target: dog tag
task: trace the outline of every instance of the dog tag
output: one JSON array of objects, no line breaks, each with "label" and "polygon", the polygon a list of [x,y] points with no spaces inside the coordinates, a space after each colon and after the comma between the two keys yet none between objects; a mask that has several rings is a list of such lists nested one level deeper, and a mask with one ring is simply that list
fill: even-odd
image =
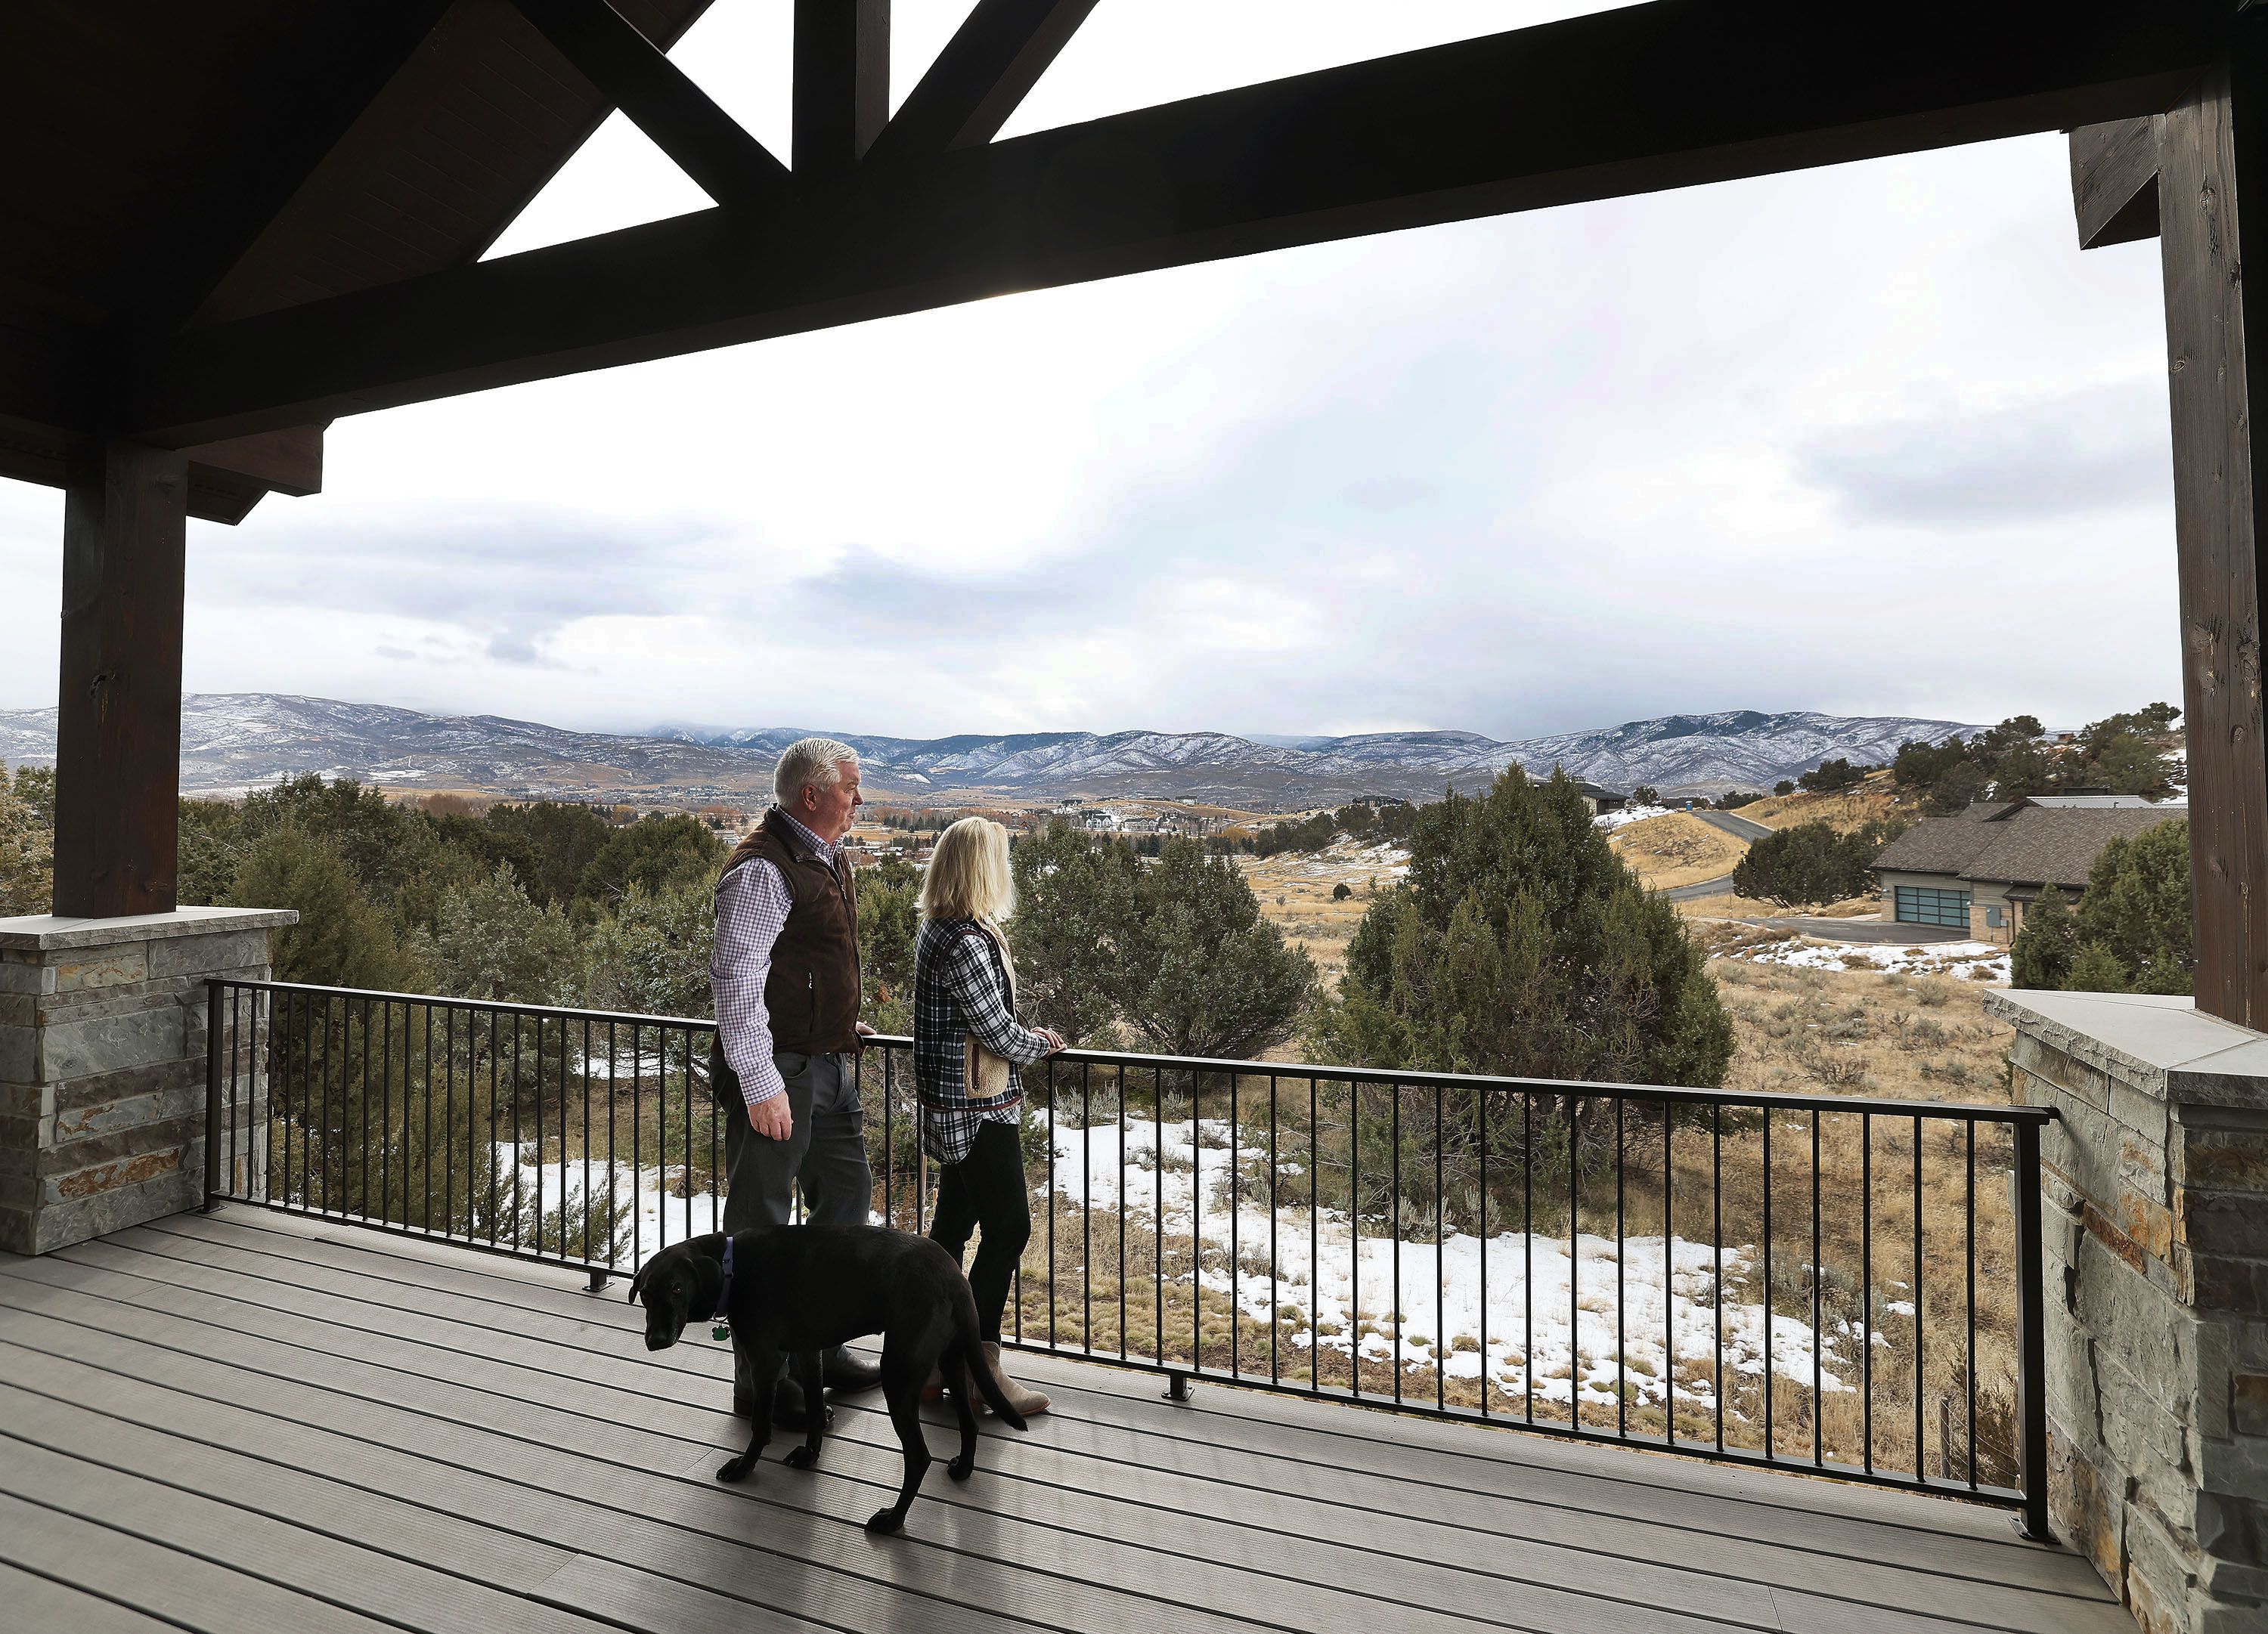
[{"label": "dog tag", "polygon": [[718,1322],[712,1329],[712,1340],[718,1342],[725,1342],[731,1340],[732,1331],[728,1323]]}]

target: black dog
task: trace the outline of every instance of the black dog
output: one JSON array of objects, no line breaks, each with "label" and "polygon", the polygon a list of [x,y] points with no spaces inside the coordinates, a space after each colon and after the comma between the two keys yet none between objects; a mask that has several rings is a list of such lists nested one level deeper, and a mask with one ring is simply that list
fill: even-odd
[{"label": "black dog", "polygon": [[[755,1227],[730,1238],[721,1233],[689,1239],[654,1255],[637,1273],[629,1296],[645,1304],[647,1349],[660,1350],[676,1343],[689,1320],[726,1319],[752,1378],[768,1381],[778,1373],[782,1351],[790,1354],[807,1404],[822,1402],[820,1353],[865,1334],[882,1333],[881,1384],[904,1454],[904,1479],[895,1504],[870,1517],[866,1529],[883,1534],[900,1527],[932,1460],[918,1414],[921,1392],[934,1368],[951,1391],[961,1432],[961,1451],[947,1466],[953,1479],[965,1480],[974,1469],[978,1431],[968,1392],[972,1380],[998,1417],[1020,1431],[1026,1422],[1005,1399],[983,1361],[974,1298],[953,1256],[929,1239],[881,1227],[804,1226]],[[718,1480],[735,1483],[750,1475],[770,1436],[770,1389],[763,1388],[746,1451],[717,1471]],[[809,1410],[804,1444],[785,1455],[791,1468],[811,1468],[820,1456],[825,1412]]]}]

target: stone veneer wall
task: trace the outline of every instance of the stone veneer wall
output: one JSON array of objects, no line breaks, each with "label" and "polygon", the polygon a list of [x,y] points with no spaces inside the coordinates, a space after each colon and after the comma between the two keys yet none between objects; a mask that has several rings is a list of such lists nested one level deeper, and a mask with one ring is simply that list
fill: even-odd
[{"label": "stone veneer wall", "polygon": [[2043,1137],[2051,1510],[2057,1535],[2088,1554],[2149,1634],[2258,1634],[2268,1630],[2268,1038],[2197,1012],[2187,997],[2016,992],[1987,995],[1987,1007],[2018,1028],[2011,1053],[2020,1099],[2059,1113]]},{"label": "stone veneer wall", "polygon": [[[170,914],[97,920],[42,916],[0,919],[0,1250],[36,1255],[202,1203],[207,1100],[205,980],[213,976],[267,979],[270,930],[297,922],[292,911],[191,909]],[[265,1133],[264,1099],[256,1078],[237,1088],[239,1170],[254,1164]]]}]

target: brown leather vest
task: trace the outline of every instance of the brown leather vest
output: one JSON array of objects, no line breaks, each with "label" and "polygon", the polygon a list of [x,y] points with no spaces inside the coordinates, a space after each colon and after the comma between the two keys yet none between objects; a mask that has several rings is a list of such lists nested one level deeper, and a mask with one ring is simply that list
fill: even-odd
[{"label": "brown leather vest", "polygon": [[762,857],[776,866],[792,896],[789,916],[773,949],[764,996],[775,1052],[814,1054],[855,1051],[861,990],[854,889],[849,862],[838,850],[832,869],[811,850],[809,842],[775,811],[731,854],[725,872],[753,857]]}]

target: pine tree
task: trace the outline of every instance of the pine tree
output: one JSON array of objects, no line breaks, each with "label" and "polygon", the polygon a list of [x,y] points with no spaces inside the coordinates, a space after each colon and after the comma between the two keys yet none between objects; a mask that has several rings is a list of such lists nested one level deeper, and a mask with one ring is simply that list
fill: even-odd
[{"label": "pine tree", "polygon": [[419,983],[418,962],[403,946],[388,916],[372,902],[332,839],[287,822],[272,827],[244,848],[239,859],[229,898],[235,906],[297,909],[299,923],[276,933],[271,943],[274,974],[278,981],[382,990],[406,990]]},{"label": "pine tree", "polygon": [[2060,990],[2068,988],[2072,964],[2078,953],[2078,939],[2070,909],[2061,891],[2049,885],[2029,908],[2011,948],[2012,985],[2019,989]]},{"label": "pine tree", "polygon": [[1336,1059],[1365,1065],[1549,1078],[1699,1086],[1720,1084],[1732,1051],[1731,1028],[1702,957],[1672,907],[1645,892],[1596,828],[1571,781],[1560,774],[1538,785],[1515,767],[1476,799],[1454,796],[1422,812],[1411,838],[1408,881],[1374,901],[1350,946],[1341,999],[1318,1018],[1316,1043]]}]

